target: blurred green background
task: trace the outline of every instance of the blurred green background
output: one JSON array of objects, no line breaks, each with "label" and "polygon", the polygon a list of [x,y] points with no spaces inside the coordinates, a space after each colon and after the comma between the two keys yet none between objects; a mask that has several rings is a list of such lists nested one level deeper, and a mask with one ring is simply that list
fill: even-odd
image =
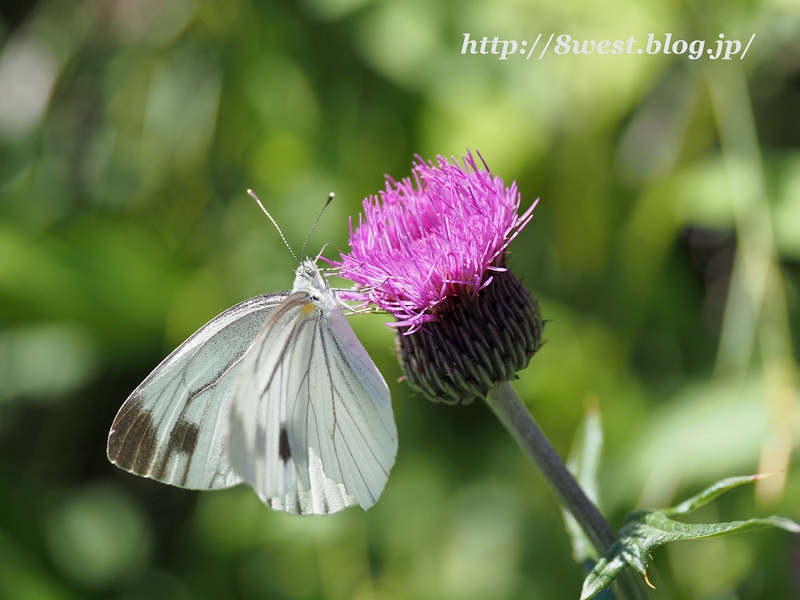
[{"label": "blurred green background", "polygon": [[[269,511],[247,487],[212,493],[188,492],[129,475],[107,463],[104,442],[114,414],[130,392],[166,354],[212,316],[244,298],[291,286],[294,260],[245,190],[255,189],[297,250],[329,191],[338,193],[309,244],[312,253],[328,241],[346,249],[349,220],[365,197],[383,187],[383,175],[406,176],[413,156],[460,155],[469,147],[480,151],[496,174],[519,183],[525,206],[541,196],[533,221],[512,245],[511,266],[541,301],[547,341],[516,386],[560,452],[566,454],[587,403],[601,406],[607,441],[601,481],[602,507],[616,528],[633,507],[662,507],[726,476],[782,470],[759,486],[735,490],[697,514],[697,520],[729,520],[778,513],[800,520],[800,405],[797,367],[800,289],[800,5],[796,0],[684,1],[611,0],[607,2],[360,0],[12,0],[0,3],[0,599],[239,599],[577,599],[582,581],[553,494],[481,403],[458,409],[431,405],[395,381],[401,376],[384,316],[352,317],[352,325],[391,385],[400,438],[398,459],[380,502],[367,513],[355,508],[329,518],[297,518]],[[800,599],[800,538],[778,530],[707,541],[679,543],[656,552],[650,576],[657,599]],[[757,34],[745,60],[719,61],[664,55],[498,57],[460,54],[463,34],[525,40],[567,33],[576,39],[659,39],[746,40]]]}]

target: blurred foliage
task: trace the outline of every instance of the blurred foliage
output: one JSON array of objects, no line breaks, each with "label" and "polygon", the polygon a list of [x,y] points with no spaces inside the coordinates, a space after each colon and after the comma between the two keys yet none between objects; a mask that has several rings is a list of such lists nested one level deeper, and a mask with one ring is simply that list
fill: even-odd
[{"label": "blurred foliage", "polygon": [[[633,507],[666,506],[722,477],[781,470],[752,489],[737,489],[694,515],[700,523],[779,513],[800,520],[800,408],[797,363],[800,317],[800,7],[795,0],[649,2],[638,0],[604,2],[355,0],[25,0],[0,3],[0,598],[43,599],[578,598],[581,582],[554,496],[482,404],[454,410],[428,404],[399,383],[391,333],[378,315],[353,318],[351,323],[391,385],[400,434],[399,458],[381,500],[367,514],[355,508],[333,517],[300,519],[271,512],[246,488],[203,494],[163,486],[114,469],[105,458],[106,431],[123,400],[163,357],[204,322],[240,299],[291,286],[293,259],[244,190],[255,189],[297,249],[330,190],[338,193],[309,246],[346,248],[349,216],[357,215],[361,199],[383,187],[383,175],[406,176],[415,152],[427,158],[479,149],[495,173],[519,183],[526,204],[541,196],[534,220],[512,245],[512,267],[541,301],[548,341],[516,386],[558,449],[565,454],[588,400],[601,408],[607,443],[600,488],[602,504],[616,527]],[[650,573],[656,599],[781,600],[800,596],[800,540],[784,532],[764,531],[744,536],[678,544],[656,551]],[[672,32],[674,39],[755,39],[745,60],[724,62],[668,55],[566,56],[510,60],[460,54],[463,33],[519,40],[568,32],[575,39],[625,39]]]}]

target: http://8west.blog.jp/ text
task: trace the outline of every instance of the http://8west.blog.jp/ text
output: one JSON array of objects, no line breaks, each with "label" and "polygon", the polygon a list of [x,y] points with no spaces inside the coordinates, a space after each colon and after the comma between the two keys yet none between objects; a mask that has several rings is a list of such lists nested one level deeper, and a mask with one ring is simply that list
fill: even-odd
[{"label": "http://8west.blog.jp/ text", "polygon": [[689,41],[682,39],[674,39],[671,32],[658,37],[648,32],[646,42],[641,42],[632,36],[625,40],[581,40],[572,38],[569,34],[556,35],[552,32],[545,43],[541,44],[543,35],[539,33],[532,43],[527,40],[509,40],[485,36],[478,38],[464,32],[461,55],[493,55],[499,60],[507,60],[519,57],[528,60],[533,56],[541,60],[549,52],[559,55],[588,55],[592,54],[613,56],[618,55],[646,55],[665,54],[684,55],[692,61],[705,57],[711,60],[724,60],[743,59],[757,34],[753,33],[745,44],[736,39],[727,39],[723,33],[719,34],[718,39],[711,42],[699,39]]}]

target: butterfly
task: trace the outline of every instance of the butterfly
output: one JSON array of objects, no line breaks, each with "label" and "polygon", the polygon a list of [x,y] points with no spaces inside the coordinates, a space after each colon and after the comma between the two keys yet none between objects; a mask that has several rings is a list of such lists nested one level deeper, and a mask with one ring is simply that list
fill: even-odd
[{"label": "butterfly", "polygon": [[373,505],[384,488],[397,451],[397,433],[387,384],[343,315],[344,305],[312,259],[303,259],[297,268],[293,289],[258,296],[235,305],[208,322],[169,355],[129,396],[115,417],[108,438],[107,453],[111,462],[124,470],[179,487],[203,490],[227,488],[244,482],[253,488],[264,503],[277,510],[300,514],[330,514],[356,504],[366,509]]}]

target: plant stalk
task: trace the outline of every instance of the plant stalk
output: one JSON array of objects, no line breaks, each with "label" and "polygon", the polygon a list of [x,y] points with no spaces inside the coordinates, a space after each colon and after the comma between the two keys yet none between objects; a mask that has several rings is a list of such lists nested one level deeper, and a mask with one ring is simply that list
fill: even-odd
[{"label": "plant stalk", "polygon": [[[604,556],[611,545],[616,539],[616,534],[595,505],[586,495],[521,400],[509,382],[503,382],[491,390],[485,400],[501,422],[543,475],[563,506],[567,508],[577,521],[591,542],[599,556]],[[630,569],[626,569],[616,580],[614,588],[615,596],[620,600],[647,600],[648,593],[643,580]]]}]

